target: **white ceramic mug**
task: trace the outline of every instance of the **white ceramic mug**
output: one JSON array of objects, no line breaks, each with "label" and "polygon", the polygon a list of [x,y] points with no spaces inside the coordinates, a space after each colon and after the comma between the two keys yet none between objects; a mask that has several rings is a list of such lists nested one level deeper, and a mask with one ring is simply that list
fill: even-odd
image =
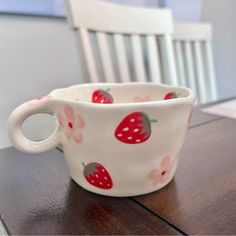
[{"label": "white ceramic mug", "polygon": [[[157,190],[168,184],[174,176],[178,162],[178,155],[183,144],[191,113],[195,97],[190,89],[149,83],[130,83],[120,84],[101,83],[78,85],[53,91],[47,96],[24,103],[13,111],[8,120],[9,135],[13,144],[20,150],[31,153],[40,153],[56,147],[62,145],[71,176],[79,185],[88,190],[99,194],[113,196],[131,196],[149,193]],[[53,115],[57,122],[57,128],[51,136],[44,140],[36,142],[28,140],[23,134],[21,127],[25,119],[36,113],[47,113]]]}]

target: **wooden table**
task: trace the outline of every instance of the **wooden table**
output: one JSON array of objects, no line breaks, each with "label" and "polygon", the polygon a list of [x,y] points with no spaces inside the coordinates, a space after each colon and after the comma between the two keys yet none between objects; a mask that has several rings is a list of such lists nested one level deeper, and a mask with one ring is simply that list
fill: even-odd
[{"label": "wooden table", "polygon": [[154,193],[132,198],[116,198],[101,196],[88,192],[80,187],[70,178],[62,152],[56,149],[40,155],[33,155],[22,153],[12,148],[0,150],[0,214],[7,231],[11,234],[56,234],[174,234],[236,234],[236,120],[205,114],[200,111],[200,106],[194,110],[192,123],[188,132],[185,144],[181,153],[181,158],[175,178],[170,184],[161,190]]}]

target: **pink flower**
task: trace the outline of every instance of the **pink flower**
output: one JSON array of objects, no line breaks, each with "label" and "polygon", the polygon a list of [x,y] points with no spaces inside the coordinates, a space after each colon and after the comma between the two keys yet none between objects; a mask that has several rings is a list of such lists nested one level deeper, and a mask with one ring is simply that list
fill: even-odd
[{"label": "pink flower", "polygon": [[174,163],[170,156],[165,156],[162,161],[161,164],[161,169],[155,169],[151,170],[149,174],[148,173],[148,178],[152,181],[152,185],[154,186],[158,186],[160,184],[165,182],[168,178],[169,177],[172,170],[174,166]]},{"label": "pink flower", "polygon": [[80,143],[83,141],[83,137],[79,130],[80,129],[82,129],[85,125],[84,119],[78,114],[75,114],[74,110],[68,105],[67,104],[64,108],[65,117],[64,115],[59,114],[58,118],[60,126],[63,127],[65,136],[66,136],[68,140],[69,140],[73,139],[75,142]]},{"label": "pink flower", "polygon": [[151,101],[150,97],[148,96],[140,97],[142,96],[137,96],[133,98],[134,102],[142,102]]},{"label": "pink flower", "polygon": [[48,102],[51,98],[50,96],[42,96],[44,97],[39,97],[30,101],[29,101],[26,103],[30,106],[33,106],[41,104]]}]

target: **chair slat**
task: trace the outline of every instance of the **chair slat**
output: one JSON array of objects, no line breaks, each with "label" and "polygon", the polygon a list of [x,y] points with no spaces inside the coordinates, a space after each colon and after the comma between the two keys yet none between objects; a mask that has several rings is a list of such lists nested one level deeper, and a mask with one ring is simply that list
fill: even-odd
[{"label": "chair slat", "polygon": [[172,14],[170,10],[166,9],[147,9],[135,7],[117,5],[102,1],[94,0],[67,0],[67,10],[70,26],[75,31],[81,29],[81,41],[83,42],[84,56],[87,63],[87,68],[89,72],[90,81],[95,82],[107,81],[110,82],[128,82],[135,81],[146,82],[150,81],[159,83],[165,81],[163,78],[163,66],[161,55],[157,54],[162,53],[156,38],[164,37],[164,47],[169,47],[165,49],[166,58],[165,63],[167,75],[170,84],[177,85],[177,80],[172,43],[172,35],[174,31]]},{"label": "chair slat", "polygon": [[196,80],[195,78],[194,69],[193,54],[191,48],[191,42],[189,41],[185,41],[184,44],[184,52],[186,60],[186,70],[187,80],[190,87],[196,94],[197,92]]},{"label": "chair slat", "polygon": [[126,52],[125,48],[125,44],[123,36],[120,34],[115,34],[114,36],[114,40],[115,48],[117,56],[118,66],[120,74],[121,80],[123,82],[129,82],[131,81],[130,76],[128,65]]},{"label": "chair slat", "polygon": [[204,69],[203,64],[202,53],[200,45],[200,41],[195,41],[194,44],[194,49],[196,60],[196,68],[197,72],[198,82],[200,96],[200,100],[203,104],[204,103],[207,101],[207,91],[206,84],[204,80]]},{"label": "chair slat", "polygon": [[[217,99],[217,84],[215,79],[213,58],[213,54],[211,42],[212,38],[212,28],[211,24],[207,23],[189,23],[185,24],[179,23],[175,25],[174,40],[183,43],[183,54],[186,77],[187,86],[190,86],[198,96],[199,102],[204,103],[212,101]],[[179,68],[177,66],[179,75],[181,73]]]},{"label": "chair slat", "polygon": [[81,37],[83,44],[85,55],[86,60],[89,71],[90,78],[91,82],[99,82],[99,78],[96,64],[95,59],[93,53],[91,42],[88,31],[85,29],[81,28],[80,31]]},{"label": "chair slat", "polygon": [[136,80],[140,82],[144,82],[146,81],[146,77],[145,73],[143,56],[142,49],[141,40],[140,36],[136,35],[132,35],[131,37],[131,41],[133,53],[134,64],[135,70]]},{"label": "chair slat", "polygon": [[206,59],[207,67],[206,65],[207,73],[211,90],[212,94],[212,99],[215,100],[217,99],[217,91],[215,77],[214,69],[213,56],[212,49],[212,45],[210,40],[209,40],[205,42],[204,47],[205,47]]},{"label": "chair slat", "polygon": [[150,79],[152,82],[161,83],[160,65],[159,58],[158,59],[159,54],[159,50],[157,46],[157,38],[156,40],[155,36],[149,35],[146,37],[147,41],[147,48],[148,52],[147,53],[148,57],[148,61],[150,73]]},{"label": "chair slat", "polygon": [[166,82],[172,85],[177,86],[178,86],[178,82],[176,74],[176,68],[174,55],[173,50],[173,44],[172,37],[169,35],[163,35],[160,41],[161,48],[162,62],[164,74],[166,78],[164,78]]},{"label": "chair slat", "polygon": [[78,78],[82,79],[84,83],[89,83],[90,81],[89,70],[88,72],[87,64],[85,58],[85,53],[83,48],[83,44],[82,42],[80,30],[75,29],[74,32],[75,37],[77,42],[77,47],[79,54],[78,60],[80,68],[79,71]]},{"label": "chair slat", "polygon": [[78,28],[82,27],[92,31],[107,32],[118,34],[154,34],[156,35],[169,34],[173,33],[173,23],[171,10],[167,9],[143,8],[131,6],[126,6],[119,4],[113,4],[112,2],[108,2],[95,0],[64,0],[69,2],[71,7],[69,12],[72,17],[70,22],[73,28]]},{"label": "chair slat", "polygon": [[104,71],[105,79],[108,82],[116,82],[114,72],[112,65],[111,55],[110,55],[108,39],[107,40],[107,36],[105,33],[97,32],[96,34],[97,36],[99,49],[102,61],[103,71]]},{"label": "chair slat", "polygon": [[176,65],[178,69],[179,70],[177,70],[179,74],[178,73],[179,79],[178,77],[179,83],[179,85],[184,86],[186,86],[187,85],[186,80],[184,61],[183,54],[181,46],[181,42],[180,41],[176,41],[174,42],[174,46],[176,53]]}]

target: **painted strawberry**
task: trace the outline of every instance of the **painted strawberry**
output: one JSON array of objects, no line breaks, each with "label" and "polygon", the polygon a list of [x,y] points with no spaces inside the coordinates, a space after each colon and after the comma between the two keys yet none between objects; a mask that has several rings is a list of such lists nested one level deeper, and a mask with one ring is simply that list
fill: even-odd
[{"label": "painted strawberry", "polygon": [[94,162],[93,162],[86,165],[83,162],[84,170],[83,172],[84,176],[89,183],[94,186],[103,189],[111,189],[113,185],[112,179],[107,171],[101,164]]},{"label": "painted strawberry", "polygon": [[120,141],[129,144],[136,144],[141,143],[145,141],[150,137],[151,133],[151,123],[155,123],[158,121],[154,119],[149,120],[149,118],[145,113],[141,112],[133,112],[126,116],[120,123],[117,127],[115,131],[115,137]]},{"label": "painted strawberry", "polygon": [[102,103],[109,104],[113,103],[113,98],[109,92],[110,89],[105,90],[99,89],[97,90],[95,90],[92,95],[92,103]]},{"label": "painted strawberry", "polygon": [[174,98],[178,98],[180,95],[180,93],[172,92],[167,93],[164,97],[164,100],[173,99]]}]

